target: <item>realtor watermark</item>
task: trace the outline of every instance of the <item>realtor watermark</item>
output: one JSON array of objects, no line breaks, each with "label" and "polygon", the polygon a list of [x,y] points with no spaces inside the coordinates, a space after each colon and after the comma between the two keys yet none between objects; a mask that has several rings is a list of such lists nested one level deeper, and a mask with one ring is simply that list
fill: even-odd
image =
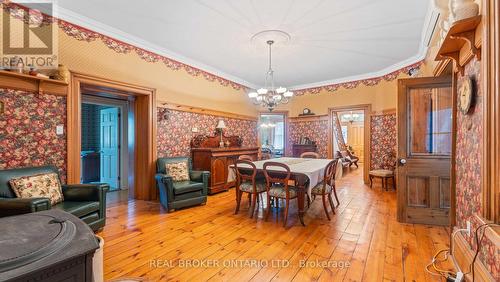
[{"label": "realtor watermark", "polygon": [[224,260],[202,259],[185,259],[169,260],[155,259],[149,261],[149,267],[152,268],[218,268],[222,267],[227,268],[287,268],[291,267],[308,268],[331,268],[344,269],[350,267],[350,262],[341,260],[301,260],[293,262],[289,260],[277,259],[268,260],[248,259],[232,259]]},{"label": "realtor watermark", "polygon": [[53,23],[56,4],[52,1],[37,0],[39,1],[24,1],[6,2],[2,4],[2,10],[0,14],[0,21],[2,25],[0,29],[0,68],[21,72],[29,71],[31,69],[56,69],[58,66],[58,39],[57,34],[58,30],[57,23]]}]

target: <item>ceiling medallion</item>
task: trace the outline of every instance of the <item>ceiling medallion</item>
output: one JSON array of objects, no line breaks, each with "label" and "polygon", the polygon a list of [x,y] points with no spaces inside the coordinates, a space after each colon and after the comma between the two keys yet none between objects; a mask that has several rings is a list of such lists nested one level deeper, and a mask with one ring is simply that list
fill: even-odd
[{"label": "ceiling medallion", "polygon": [[258,32],[257,34],[252,37],[252,42],[265,38],[269,49],[269,67],[266,75],[264,87],[258,89],[247,94],[253,101],[254,105],[260,105],[267,108],[269,111],[273,111],[276,106],[288,103],[293,94],[293,93],[283,86],[277,87],[275,86],[274,77],[274,72],[272,68],[272,46],[276,41],[273,39],[269,39],[269,36],[278,34],[279,42],[287,42],[290,40],[290,36],[285,32],[274,30]]}]

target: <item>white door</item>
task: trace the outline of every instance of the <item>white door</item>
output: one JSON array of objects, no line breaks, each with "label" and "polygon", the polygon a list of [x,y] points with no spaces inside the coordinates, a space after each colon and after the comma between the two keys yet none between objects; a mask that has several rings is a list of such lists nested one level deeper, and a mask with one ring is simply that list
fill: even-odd
[{"label": "white door", "polygon": [[109,108],[100,110],[100,182],[107,183],[109,184],[111,189],[119,189],[119,139],[119,108]]}]

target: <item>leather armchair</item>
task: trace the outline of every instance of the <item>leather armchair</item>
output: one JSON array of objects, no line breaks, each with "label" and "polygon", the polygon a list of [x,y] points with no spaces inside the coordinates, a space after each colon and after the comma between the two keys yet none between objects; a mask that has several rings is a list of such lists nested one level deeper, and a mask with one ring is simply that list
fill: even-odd
[{"label": "leather armchair", "polygon": [[[175,157],[173,158],[159,158],[157,161],[157,173],[155,177],[159,191],[161,205],[169,211],[185,207],[202,204],[205,204],[207,200],[208,183],[210,174],[208,171],[193,171],[192,166],[191,159],[187,157]],[[173,163],[180,162],[183,161],[188,161],[190,180],[174,182],[170,176],[166,174],[166,170],[165,167],[167,163]]]},{"label": "leather armchair", "polygon": [[52,209],[50,208],[60,209],[70,213],[80,218],[86,223],[95,231],[105,226],[106,216],[106,193],[109,189],[109,184],[72,184],[62,185],[62,189],[64,201],[52,207],[48,198],[17,198],[11,189],[9,183],[10,179],[19,177],[52,172],[58,173],[57,168],[53,166],[42,166],[40,167],[31,167],[15,169],[0,170],[0,217],[15,215],[34,212]]}]

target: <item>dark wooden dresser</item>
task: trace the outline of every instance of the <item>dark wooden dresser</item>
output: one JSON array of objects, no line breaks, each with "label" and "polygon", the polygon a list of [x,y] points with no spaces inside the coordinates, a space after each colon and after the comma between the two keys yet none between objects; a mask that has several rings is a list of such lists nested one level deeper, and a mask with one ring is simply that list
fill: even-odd
[{"label": "dark wooden dresser", "polygon": [[220,136],[203,136],[199,135],[191,141],[191,154],[193,166],[193,170],[201,170],[210,171],[210,178],[208,190],[208,194],[212,194],[227,190],[236,184],[233,182],[227,182],[229,170],[229,166],[235,163],[239,156],[244,155],[249,155],[257,161],[258,157],[259,147],[241,147],[241,139],[237,136],[223,137],[223,141],[230,146],[219,149]]},{"label": "dark wooden dresser", "polygon": [[95,250],[100,246],[93,232],[83,221],[68,213],[57,209],[14,216],[0,218],[0,224],[2,232],[0,232],[0,281],[93,281],[92,262]]},{"label": "dark wooden dresser", "polygon": [[300,157],[301,154],[305,152],[315,152],[317,151],[317,147],[316,144],[293,144],[292,147],[292,151],[293,157]]}]

